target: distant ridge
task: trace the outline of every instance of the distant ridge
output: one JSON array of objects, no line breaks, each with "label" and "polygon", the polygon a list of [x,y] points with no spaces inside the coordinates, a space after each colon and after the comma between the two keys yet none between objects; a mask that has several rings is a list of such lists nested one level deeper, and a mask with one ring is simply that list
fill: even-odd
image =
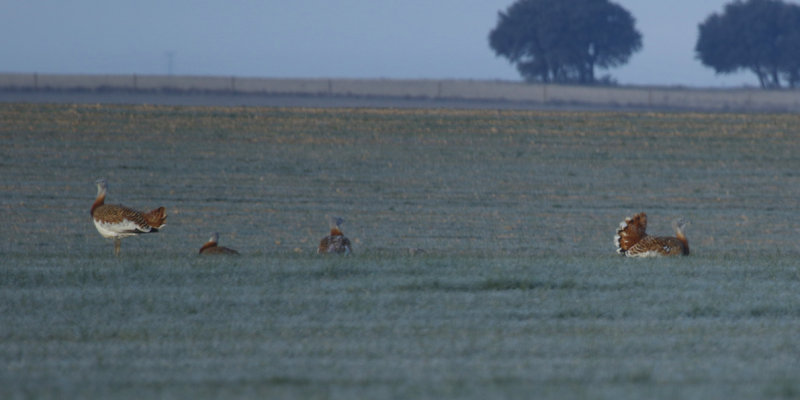
[{"label": "distant ridge", "polygon": [[59,91],[152,93],[163,94],[246,94],[251,95],[377,98],[521,103],[544,106],[576,106],[612,108],[665,109],[712,111],[749,111],[800,112],[800,90],[767,90],[752,88],[708,89],[679,87],[635,86],[578,86],[547,84],[530,84],[522,82],[477,80],[453,80],[351,79],[325,78],[309,79],[201,76],[147,75],[72,75],[25,73],[0,73],[0,92],[55,92]]}]

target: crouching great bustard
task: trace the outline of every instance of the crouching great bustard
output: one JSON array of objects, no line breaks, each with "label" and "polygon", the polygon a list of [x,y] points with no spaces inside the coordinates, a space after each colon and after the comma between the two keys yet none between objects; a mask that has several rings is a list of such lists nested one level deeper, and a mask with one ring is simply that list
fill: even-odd
[{"label": "crouching great bustard", "polygon": [[199,249],[199,254],[204,255],[239,255],[240,253],[236,250],[218,245],[218,240],[219,236],[217,232],[214,232],[207,242]]},{"label": "crouching great bustard", "polygon": [[96,181],[98,193],[90,212],[92,216],[95,227],[103,237],[113,239],[115,255],[119,256],[120,251],[121,239],[139,234],[156,232],[165,225],[166,215],[165,208],[161,207],[145,213],[130,208],[122,205],[114,205],[104,204],[107,190],[107,183],[103,178]]},{"label": "crouching great bustard", "polygon": [[646,233],[647,221],[647,215],[643,212],[627,218],[621,223],[614,238],[614,244],[618,253],[630,257],[649,257],[658,256],[689,255],[689,247],[687,239],[684,233],[684,228],[689,223],[680,218],[673,222],[673,227],[676,233],[676,237],[662,237],[650,236]]},{"label": "crouching great bustard", "polygon": [[317,253],[321,254],[334,253],[348,255],[351,251],[351,244],[349,239],[344,236],[340,228],[341,224],[345,221],[339,217],[329,217],[330,227],[330,234],[321,240],[318,248]]}]

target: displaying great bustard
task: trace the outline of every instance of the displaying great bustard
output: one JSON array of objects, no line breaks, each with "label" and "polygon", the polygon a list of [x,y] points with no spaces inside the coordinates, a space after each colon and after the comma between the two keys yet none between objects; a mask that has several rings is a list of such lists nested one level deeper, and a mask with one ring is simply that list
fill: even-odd
[{"label": "displaying great bustard", "polygon": [[107,183],[105,179],[98,179],[96,183],[98,191],[96,199],[93,204],[90,211],[95,227],[102,236],[114,240],[114,252],[118,257],[120,252],[121,239],[127,237],[145,233],[153,233],[165,226],[166,215],[165,208],[161,207],[145,213],[122,205],[104,204],[107,190]]},{"label": "displaying great bustard", "polygon": [[345,221],[339,217],[329,217],[330,229],[330,234],[322,239],[320,242],[317,252],[321,254],[335,253],[348,255],[351,251],[351,243],[349,239],[345,237],[341,229],[341,224]]},{"label": "displaying great bustard", "polygon": [[218,245],[219,236],[217,232],[214,232],[206,243],[199,249],[199,254],[204,255],[239,255],[239,252],[233,249]]},{"label": "displaying great bustard", "polygon": [[646,233],[647,221],[647,215],[643,212],[626,218],[620,225],[614,238],[614,244],[618,253],[630,257],[649,257],[658,256],[689,255],[689,245],[684,230],[688,222],[680,218],[672,223],[676,234],[676,237],[664,237],[650,236]]}]

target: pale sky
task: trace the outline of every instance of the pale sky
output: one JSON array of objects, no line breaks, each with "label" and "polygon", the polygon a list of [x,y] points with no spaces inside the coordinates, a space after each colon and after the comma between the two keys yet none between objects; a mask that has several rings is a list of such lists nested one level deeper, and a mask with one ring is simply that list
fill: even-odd
[{"label": "pale sky", "polygon": [[[0,72],[24,72],[86,74],[173,74],[253,77],[312,78],[375,78],[521,80],[515,68],[504,59],[496,57],[488,45],[488,33],[496,24],[498,11],[505,11],[514,0],[206,0],[146,0],[128,1],[106,0],[0,0]],[[729,0],[616,0],[636,18],[636,26],[643,36],[643,48],[623,67],[595,72],[599,77],[609,72],[620,84],[719,87],[758,86],[754,74],[747,72],[731,75],[717,75],[696,60],[694,50],[698,24],[713,12],[721,12]]]}]

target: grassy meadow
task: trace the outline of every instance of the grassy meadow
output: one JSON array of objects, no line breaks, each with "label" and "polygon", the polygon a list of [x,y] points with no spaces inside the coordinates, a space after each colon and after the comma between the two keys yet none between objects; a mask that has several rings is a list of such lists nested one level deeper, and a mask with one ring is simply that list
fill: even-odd
[{"label": "grassy meadow", "polygon": [[[0,184],[3,227],[0,236],[0,398],[422,398],[800,398],[800,116],[788,114],[570,112],[489,110],[30,105],[0,103]],[[89,213],[99,177],[109,180],[108,202],[144,209],[167,207],[167,226],[159,233],[124,239],[120,258],[93,227]],[[619,221],[638,211],[648,212],[650,234],[672,235],[670,222],[681,215],[692,222],[687,231],[692,253],[689,257],[635,260],[616,255],[611,241]],[[355,254],[349,257],[316,255],[316,244],[328,231],[326,215],[341,215]],[[220,233],[220,244],[240,250],[241,258],[200,258],[196,252],[214,230]]]}]

